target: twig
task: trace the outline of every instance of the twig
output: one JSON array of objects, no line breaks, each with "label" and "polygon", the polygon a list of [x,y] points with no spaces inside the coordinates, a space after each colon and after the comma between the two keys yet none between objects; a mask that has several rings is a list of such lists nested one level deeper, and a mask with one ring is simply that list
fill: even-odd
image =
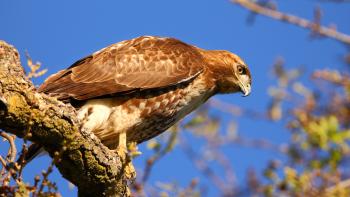
[{"label": "twig", "polygon": [[338,183],[333,186],[330,187],[326,189],[326,193],[332,193],[339,188],[346,188],[350,187],[350,179],[345,179],[347,180],[344,180]]},{"label": "twig", "polygon": [[265,115],[255,111],[244,109],[240,108],[240,107],[227,102],[225,102],[215,98],[211,98],[208,103],[210,107],[212,107],[223,112],[230,114],[233,116],[246,116],[250,118],[259,119],[267,119],[267,117]]},{"label": "twig", "polygon": [[226,155],[222,152],[217,149],[219,148],[212,147],[208,147],[212,150],[209,151],[213,151],[213,159],[218,162],[221,166],[223,170],[224,168],[225,173],[226,181],[227,184],[232,186],[233,190],[236,182],[236,176],[233,168],[232,165]]},{"label": "twig", "polygon": [[4,132],[0,131],[0,136],[4,138],[9,142],[10,146],[9,152],[7,156],[7,158],[10,162],[14,162],[16,157],[17,151],[16,146],[14,140],[15,138],[12,136]]},{"label": "twig", "polygon": [[2,176],[3,185],[8,185],[11,177],[12,176],[14,180],[18,181],[16,174],[16,166],[14,162],[16,158],[17,151],[16,146],[14,142],[15,137],[8,134],[4,132],[0,131],[0,136],[6,139],[10,145],[10,147],[7,155],[5,160],[1,155],[0,157],[0,161],[3,166],[3,172],[4,174]]},{"label": "twig", "polygon": [[150,176],[153,168],[156,162],[160,160],[163,157],[171,150],[173,146],[176,141],[177,135],[178,132],[175,130],[171,132],[171,134],[167,140],[165,145],[163,148],[155,149],[155,153],[149,157],[146,161],[145,167],[143,171],[143,175],[140,182],[135,182],[132,184],[133,190],[137,193],[133,193],[133,196],[137,196],[141,197],[146,196],[145,192],[144,191],[144,187]]},{"label": "twig", "polygon": [[[224,194],[231,194],[227,196],[232,196],[232,193],[233,192],[228,191],[226,182],[219,177],[215,172],[208,164],[208,163],[202,156],[202,155],[196,153],[193,149],[190,144],[189,145],[183,137],[180,141],[180,146],[183,150],[192,163],[194,163],[198,170],[206,177]],[[230,186],[233,187],[233,185]]]},{"label": "twig", "polygon": [[18,166],[18,176],[20,180],[21,178],[23,169],[25,166],[25,161],[24,159],[27,153],[28,149],[26,143],[23,143],[22,145],[22,149],[20,155],[19,154],[19,159],[16,161]]},{"label": "twig", "polygon": [[239,136],[234,139],[229,139],[221,138],[222,142],[220,143],[227,144],[233,144],[240,145],[244,147],[257,148],[255,149],[263,150],[267,150],[275,152],[281,154],[286,155],[284,154],[288,153],[288,146],[286,145],[276,145],[266,140],[260,139],[252,139],[244,138]]},{"label": "twig", "polygon": [[33,196],[41,196],[43,195],[43,191],[46,185],[48,187],[49,191],[50,192],[52,185],[49,179],[48,178],[49,174],[53,171],[54,163],[54,158],[51,163],[48,167],[47,170],[42,172],[43,179],[40,185],[38,191],[37,189],[37,193],[33,194]]},{"label": "twig", "polygon": [[350,3],[350,0],[319,0],[317,1],[323,2],[338,3]]},{"label": "twig", "polygon": [[145,168],[143,177],[142,178],[142,184],[144,185],[147,181],[149,177],[153,167],[156,162],[160,159],[167,153],[168,153],[171,148],[172,147],[177,136],[177,132],[175,131],[173,131],[169,137],[169,138],[164,148],[159,151],[158,151],[148,159],[147,159]]},{"label": "twig", "polygon": [[313,21],[310,21],[300,17],[293,15],[280,12],[281,11],[274,10],[270,8],[259,5],[258,4],[248,0],[231,0],[231,2],[239,5],[253,12],[278,20],[285,22],[304,28],[309,29],[313,32],[317,33],[320,35],[332,38],[345,44],[350,45],[350,36],[341,32],[337,31],[335,28],[322,26]]},{"label": "twig", "polygon": [[331,82],[331,83],[343,86],[350,86],[350,79],[349,75],[344,74],[344,73],[342,74],[337,71],[331,70],[316,70],[312,75],[313,78],[319,79],[323,79],[323,80]]},{"label": "twig", "polygon": [[41,68],[41,63],[39,62],[33,63],[33,62],[28,52],[25,53],[27,60],[27,64],[30,70],[26,75],[27,80],[28,79],[35,78],[39,77],[43,75],[47,72],[47,69],[38,70]]},{"label": "twig", "polygon": [[0,154],[0,161],[3,166],[3,168],[6,168],[7,165],[5,159],[3,159],[3,158]]}]

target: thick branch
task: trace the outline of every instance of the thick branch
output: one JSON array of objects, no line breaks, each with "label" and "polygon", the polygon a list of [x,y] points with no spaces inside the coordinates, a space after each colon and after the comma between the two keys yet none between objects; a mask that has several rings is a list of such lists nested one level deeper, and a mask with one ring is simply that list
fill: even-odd
[{"label": "thick branch", "polygon": [[319,34],[320,35],[335,39],[345,44],[350,45],[350,36],[346,34],[340,32],[335,29],[336,28],[322,26],[319,24],[293,15],[280,12],[267,7],[262,6],[249,0],[231,0],[231,2],[239,5],[251,11],[271,18],[289,23],[303,28],[309,29],[314,32]]},{"label": "thick branch", "polygon": [[76,117],[76,113],[74,108],[55,99],[43,94],[37,93],[32,83],[25,79],[23,69],[20,64],[18,52],[13,47],[0,40],[0,129],[44,146],[44,148],[52,157],[59,154],[60,158],[56,165],[63,176],[76,185],[79,191],[79,196],[126,196],[128,191],[127,184],[127,179],[123,174],[123,166],[119,156],[115,154],[107,148],[92,134],[83,131],[79,131],[79,122]]}]

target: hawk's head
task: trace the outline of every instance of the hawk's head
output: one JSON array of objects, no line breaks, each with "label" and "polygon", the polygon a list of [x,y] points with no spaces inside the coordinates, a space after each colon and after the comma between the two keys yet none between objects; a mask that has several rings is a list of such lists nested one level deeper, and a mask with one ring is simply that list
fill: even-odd
[{"label": "hawk's head", "polygon": [[248,96],[251,91],[251,75],[248,67],[241,58],[231,52],[219,50],[214,50],[210,51],[206,51],[210,53],[210,62],[212,69],[212,71],[216,79],[219,93],[227,93],[242,92],[244,96]]}]

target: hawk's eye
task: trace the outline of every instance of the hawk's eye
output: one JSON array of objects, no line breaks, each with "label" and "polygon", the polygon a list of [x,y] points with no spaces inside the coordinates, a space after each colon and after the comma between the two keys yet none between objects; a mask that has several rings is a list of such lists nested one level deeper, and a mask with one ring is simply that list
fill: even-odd
[{"label": "hawk's eye", "polygon": [[239,74],[242,75],[246,74],[246,69],[241,65],[240,64],[237,68]]}]

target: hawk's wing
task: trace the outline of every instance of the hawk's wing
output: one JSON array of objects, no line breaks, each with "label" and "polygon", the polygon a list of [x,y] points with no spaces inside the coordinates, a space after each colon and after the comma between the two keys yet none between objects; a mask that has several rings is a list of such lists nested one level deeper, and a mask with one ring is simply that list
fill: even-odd
[{"label": "hawk's wing", "polygon": [[203,71],[204,63],[203,58],[198,49],[175,39],[170,38],[148,37],[140,37],[135,39],[121,42],[110,46],[99,51],[77,62],[67,69],[59,72],[49,77],[41,86],[37,91],[56,95],[62,99],[72,98],[80,100],[84,100],[93,98],[117,93],[121,94],[137,90],[166,87],[190,80]]}]

